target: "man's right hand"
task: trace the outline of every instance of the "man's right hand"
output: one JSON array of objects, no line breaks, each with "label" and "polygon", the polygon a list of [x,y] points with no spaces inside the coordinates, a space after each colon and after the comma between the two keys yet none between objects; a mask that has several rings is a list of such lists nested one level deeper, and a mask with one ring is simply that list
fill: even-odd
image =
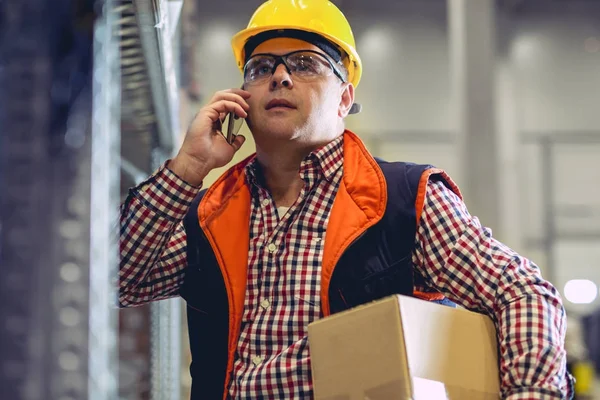
[{"label": "man's right hand", "polygon": [[246,101],[250,96],[250,92],[240,89],[230,89],[216,92],[210,102],[197,113],[188,130],[182,145],[176,157],[169,162],[168,168],[181,178],[191,185],[198,186],[212,169],[222,167],[231,161],[234,155],[241,147],[246,139],[242,135],[238,135],[232,144],[228,143],[220,129],[220,123],[229,112],[234,112],[239,118],[246,118],[249,107]]}]

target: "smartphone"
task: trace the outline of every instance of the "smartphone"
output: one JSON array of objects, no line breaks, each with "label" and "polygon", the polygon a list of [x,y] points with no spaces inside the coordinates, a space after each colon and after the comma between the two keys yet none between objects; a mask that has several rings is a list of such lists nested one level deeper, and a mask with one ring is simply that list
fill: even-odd
[{"label": "smartphone", "polygon": [[[226,115],[225,120],[223,124],[226,128],[226,130],[224,133],[226,139],[229,144],[232,144],[240,130],[243,123],[243,119],[237,116],[234,112],[231,112]],[[241,89],[244,90],[244,84],[242,84]]]},{"label": "smartphone", "polygon": [[240,130],[243,123],[243,119],[237,116],[233,111],[227,114],[225,123],[226,130],[225,133],[225,137],[228,143],[232,144]]}]

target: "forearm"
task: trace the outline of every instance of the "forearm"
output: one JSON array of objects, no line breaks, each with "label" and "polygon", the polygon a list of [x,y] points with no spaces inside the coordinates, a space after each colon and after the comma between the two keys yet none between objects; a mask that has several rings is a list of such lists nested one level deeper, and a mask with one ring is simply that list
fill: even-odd
[{"label": "forearm", "polygon": [[120,242],[119,301],[121,306],[135,305],[175,295],[182,280],[186,262],[185,252],[186,236],[182,224],[182,220],[199,189],[188,185],[170,171],[163,167],[146,181],[131,190],[127,199],[121,207]]},{"label": "forearm", "polygon": [[538,269],[526,259],[516,256],[506,268],[498,286],[495,311],[500,349],[500,374],[504,397],[510,399],[566,399],[572,394],[572,383],[566,369],[566,353],[564,344],[566,325],[566,317],[560,296],[555,288],[548,282],[542,279]]},{"label": "forearm", "polygon": [[[572,393],[570,378],[566,371],[566,355],[564,347],[565,323],[565,314],[559,294],[553,286],[541,278],[538,268],[532,263],[489,237],[481,234],[479,245],[462,246],[457,246],[447,258],[448,262],[439,265],[440,271],[429,270],[427,281],[463,307],[489,315],[495,322],[498,336],[499,350],[499,364],[502,398],[513,399],[564,399]],[[468,232],[466,236],[473,236],[475,232]],[[446,275],[441,269],[453,273]],[[452,279],[443,279],[450,276],[459,277]]]},{"label": "forearm", "polygon": [[427,283],[467,309],[487,314],[495,321],[498,334],[500,374],[503,399],[569,398],[572,393],[572,383],[566,371],[566,358],[564,344],[566,318],[559,292],[548,282],[543,279],[537,266],[493,238],[490,231],[482,226],[476,218],[470,216],[461,200],[439,183],[428,186],[428,197],[418,230],[414,263]]}]

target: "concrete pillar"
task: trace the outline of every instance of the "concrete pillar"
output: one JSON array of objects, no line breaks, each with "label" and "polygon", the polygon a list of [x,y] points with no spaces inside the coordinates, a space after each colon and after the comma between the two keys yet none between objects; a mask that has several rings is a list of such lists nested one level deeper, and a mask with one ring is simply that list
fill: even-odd
[{"label": "concrete pillar", "polygon": [[483,224],[492,228],[496,237],[503,236],[500,231],[498,160],[497,147],[497,135],[495,115],[495,16],[495,0],[447,0],[449,28],[450,66],[459,141],[459,155],[463,170],[463,181],[458,183],[462,191],[471,214],[478,216]]}]

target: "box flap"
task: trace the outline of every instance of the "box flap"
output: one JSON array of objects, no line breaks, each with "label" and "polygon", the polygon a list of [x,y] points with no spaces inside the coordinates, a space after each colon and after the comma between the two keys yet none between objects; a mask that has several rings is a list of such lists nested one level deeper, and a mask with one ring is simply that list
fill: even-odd
[{"label": "box flap", "polygon": [[315,400],[435,400],[439,398],[445,400],[497,400],[499,396],[499,379],[495,328],[492,321],[486,316],[405,296],[391,296],[316,321],[309,325],[308,330]]},{"label": "box flap", "polygon": [[398,296],[400,312],[409,366],[412,376],[442,382],[448,387],[460,388],[485,393],[494,393],[497,399],[499,391],[499,381],[496,330],[493,323],[489,317],[462,309],[456,309],[405,296]]},{"label": "box flap", "polygon": [[331,400],[363,400],[367,398],[371,400],[411,399],[411,386],[406,355],[401,333],[398,301],[394,298],[387,298],[380,301],[360,306],[312,323],[308,326],[308,331],[313,379],[315,383],[315,398]]}]

